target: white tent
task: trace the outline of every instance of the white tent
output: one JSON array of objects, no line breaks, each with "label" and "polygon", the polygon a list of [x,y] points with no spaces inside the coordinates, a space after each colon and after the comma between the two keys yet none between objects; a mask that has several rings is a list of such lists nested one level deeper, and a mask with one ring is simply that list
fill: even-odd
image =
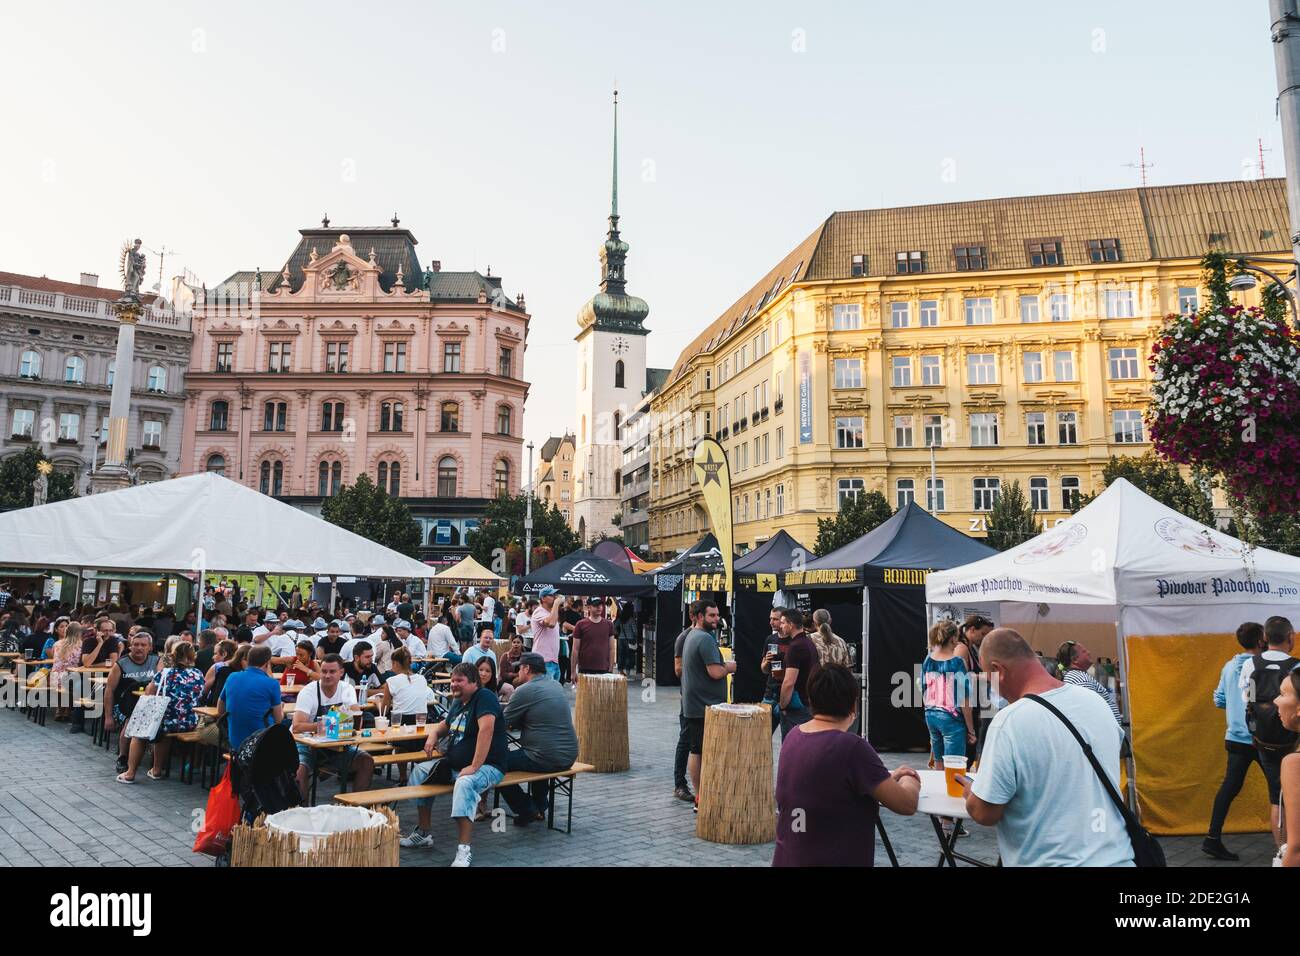
[{"label": "white tent", "polygon": [[1125,717],[1131,726],[1134,756],[1128,764],[1130,796],[1135,794],[1150,826],[1160,832],[1202,832],[1222,770],[1223,716],[1210,702],[1224,661],[1241,650],[1233,637],[1239,624],[1280,614],[1300,623],[1300,558],[1264,549],[1248,549],[1237,539],[1185,517],[1120,478],[1075,515],[1027,542],[988,558],[927,576],[926,595],[932,610],[974,606],[994,609],[993,618],[1020,631],[1037,649],[1051,656],[1064,639],[1079,639],[1093,650],[1109,642],[1117,649]]},{"label": "white tent", "polygon": [[0,514],[0,565],[11,567],[93,569],[102,572],[221,572],[296,575],[331,575],[401,579],[432,578],[435,569],[291,506],[213,473],[203,473]]}]

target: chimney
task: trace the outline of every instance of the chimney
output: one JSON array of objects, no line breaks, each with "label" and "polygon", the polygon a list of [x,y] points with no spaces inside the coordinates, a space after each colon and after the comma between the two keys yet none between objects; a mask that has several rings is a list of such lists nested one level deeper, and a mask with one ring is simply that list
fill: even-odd
[{"label": "chimney", "polygon": [[436,273],[441,271],[441,262],[438,260],[433,260],[430,264],[431,270]]},{"label": "chimney", "polygon": [[80,277],[79,284],[86,286],[97,287],[99,278],[97,274],[93,273],[81,272]]}]

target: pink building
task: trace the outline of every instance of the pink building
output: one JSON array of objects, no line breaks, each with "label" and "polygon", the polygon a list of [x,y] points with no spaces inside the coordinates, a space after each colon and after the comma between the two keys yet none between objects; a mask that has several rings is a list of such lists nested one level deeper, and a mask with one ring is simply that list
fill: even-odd
[{"label": "pink building", "polygon": [[301,239],[280,272],[239,272],[199,297],[194,310],[191,362],[187,378],[181,474],[210,469],[317,514],[323,499],[364,472],[392,494],[405,498],[423,529],[423,557],[441,562],[465,555],[465,534],[476,525],[489,496],[517,493],[521,480],[522,422],[528,386],[521,378],[529,319],[522,297],[507,299],[499,278],[474,272],[443,272],[437,260],[421,268],[414,236],[394,219],[392,228],[317,228],[300,230]]}]

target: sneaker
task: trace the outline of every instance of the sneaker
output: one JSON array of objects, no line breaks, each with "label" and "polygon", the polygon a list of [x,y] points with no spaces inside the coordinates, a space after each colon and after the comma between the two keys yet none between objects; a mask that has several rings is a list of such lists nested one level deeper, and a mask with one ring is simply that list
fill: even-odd
[{"label": "sneaker", "polygon": [[116,763],[116,768],[119,773],[124,773],[128,768],[128,761],[124,758],[119,758]]},{"label": "sneaker", "polygon": [[1203,841],[1201,847],[1202,851],[1215,859],[1227,861],[1237,861],[1240,859],[1239,855],[1230,851],[1220,839],[1212,839],[1207,837]]},{"label": "sneaker", "polygon": [[698,796],[697,794],[693,800],[693,812],[698,814],[699,810],[699,805]]},{"label": "sneaker", "polygon": [[693,794],[688,787],[683,786],[675,788],[674,795],[675,798],[684,802],[694,802],[695,798]]},{"label": "sneaker", "polygon": [[970,836],[970,833],[964,825],[964,821],[957,820],[955,830],[958,837],[966,837]]},{"label": "sneaker", "polygon": [[471,865],[472,855],[472,850],[469,845],[459,844],[456,855],[450,866],[466,868]]},{"label": "sneaker", "polygon": [[417,826],[409,836],[404,837],[399,840],[399,846],[409,848],[433,848],[434,842],[431,835],[422,831]]}]

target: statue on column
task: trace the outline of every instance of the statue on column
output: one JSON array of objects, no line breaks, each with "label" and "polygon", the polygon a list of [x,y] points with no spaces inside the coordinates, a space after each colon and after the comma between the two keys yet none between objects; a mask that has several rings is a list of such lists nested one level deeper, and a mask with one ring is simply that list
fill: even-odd
[{"label": "statue on column", "polygon": [[138,296],[140,287],[145,277],[146,257],[140,250],[143,241],[137,238],[131,243],[124,244],[120,257],[120,269],[123,281],[124,292],[129,296]]},{"label": "statue on column", "polygon": [[33,483],[33,506],[39,506],[48,502],[48,475],[52,470],[52,464],[47,461],[40,461],[37,466],[37,475]]}]

